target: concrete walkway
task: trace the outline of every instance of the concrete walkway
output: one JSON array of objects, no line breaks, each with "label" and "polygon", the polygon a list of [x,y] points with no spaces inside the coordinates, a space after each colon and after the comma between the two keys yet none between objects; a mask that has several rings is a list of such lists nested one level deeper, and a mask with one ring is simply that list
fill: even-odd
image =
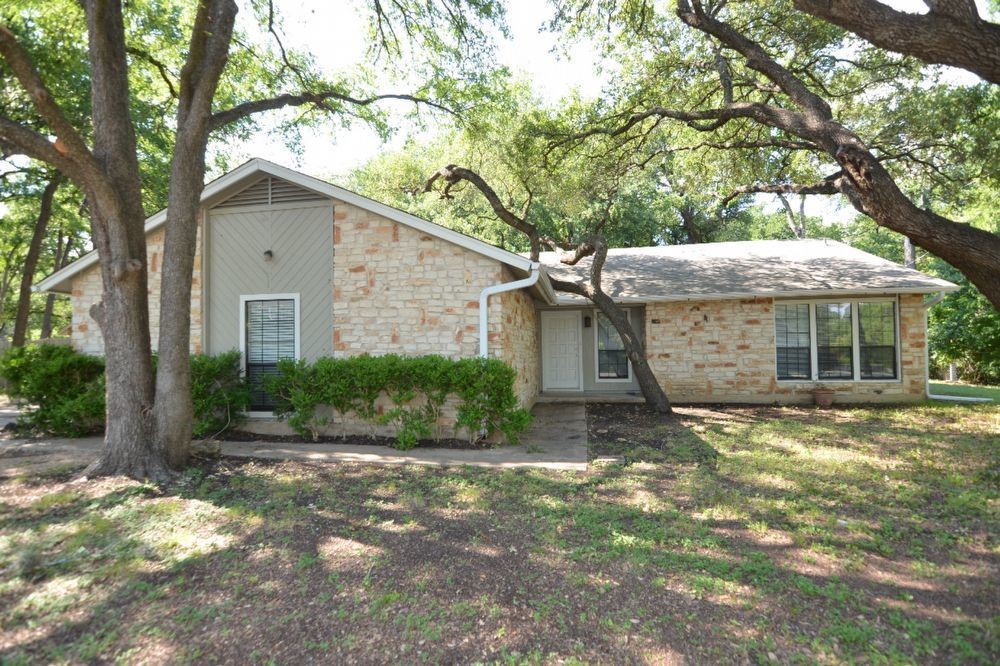
[{"label": "concrete walkway", "polygon": [[398,451],[384,446],[255,442],[222,442],[222,454],[229,456],[318,461],[389,464],[409,464],[439,466],[468,466],[495,468],[516,468],[521,467],[585,471],[587,467],[587,436],[585,407],[580,404],[539,404],[532,410],[535,418],[531,428],[522,436],[520,445],[473,450],[434,448],[420,448],[407,451]]},{"label": "concrete walkway", "polygon": [[[309,461],[384,464],[409,464],[435,466],[470,466],[501,469],[512,468],[536,468],[577,471],[586,471],[588,449],[585,406],[581,404],[539,404],[533,410],[535,419],[531,427],[522,437],[519,445],[477,450],[428,448],[400,451],[383,446],[260,442],[222,441],[222,454],[228,456]],[[0,476],[11,476],[36,473],[55,468],[88,463],[96,457],[102,445],[102,439],[94,437],[76,439],[0,440]]]}]

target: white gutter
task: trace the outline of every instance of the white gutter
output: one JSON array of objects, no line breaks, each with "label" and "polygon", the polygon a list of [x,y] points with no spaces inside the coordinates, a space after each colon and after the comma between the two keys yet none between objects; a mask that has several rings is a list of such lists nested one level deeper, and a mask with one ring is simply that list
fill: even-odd
[{"label": "white gutter", "polygon": [[510,282],[500,283],[488,286],[481,291],[479,299],[479,357],[488,358],[488,298],[495,294],[511,291],[532,286],[538,282],[541,274],[540,264],[532,261],[529,276],[523,279]]},{"label": "white gutter", "polygon": [[939,303],[945,298],[946,294],[942,291],[938,295],[922,304],[924,312],[925,336],[925,392],[928,399],[948,401],[980,403],[987,402],[992,402],[992,399],[975,397],[938,395],[931,393],[930,382],[929,349],[928,322],[928,313],[930,308]]}]

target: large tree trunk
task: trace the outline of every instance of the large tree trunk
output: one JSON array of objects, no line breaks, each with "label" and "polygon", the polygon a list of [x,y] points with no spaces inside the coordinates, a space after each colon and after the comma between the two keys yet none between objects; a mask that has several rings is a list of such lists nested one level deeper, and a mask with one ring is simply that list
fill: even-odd
[{"label": "large tree trunk", "polygon": [[204,178],[204,147],[199,151],[175,151],[172,173],[172,186],[169,199],[161,280],[160,323],[155,411],[156,435],[172,466],[179,467],[185,463],[189,454],[193,420],[190,368],[190,335],[192,279],[197,230],[197,211]]},{"label": "large tree trunk", "polygon": [[190,335],[192,278],[197,236],[197,216],[204,184],[206,146],[211,127],[212,103],[228,54],[237,8],[233,0],[220,0],[200,7],[193,31],[189,57],[181,73],[177,123],[178,129],[171,166],[171,178],[165,234],[160,298],[159,367],[156,381],[155,430],[158,447],[167,452],[168,461],[175,467],[185,463],[189,453],[193,419],[190,368]]},{"label": "large tree trunk", "polygon": [[12,347],[22,347],[26,340],[31,305],[32,285],[40,256],[43,242],[47,233],[48,225],[52,215],[54,196],[63,179],[56,173],[51,178],[44,189],[41,199],[39,212],[22,270],[17,310],[11,343]]},{"label": "large tree trunk", "polygon": [[145,232],[135,135],[129,112],[129,92],[121,7],[118,1],[89,0],[85,3],[92,73],[92,101],[94,124],[93,156],[105,179],[90,191],[92,236],[99,255],[103,285],[102,300],[90,312],[102,329],[106,359],[106,428],[104,446],[98,460],[85,470],[84,475],[120,475],[163,481],[172,475],[165,453],[152,435],[152,418],[154,378],[150,346]]},{"label": "large tree trunk", "polygon": [[668,397],[650,367],[643,342],[635,332],[624,310],[602,291],[598,291],[590,299],[616,328],[624,344],[626,353],[647,404],[660,413],[668,414],[672,412]]}]

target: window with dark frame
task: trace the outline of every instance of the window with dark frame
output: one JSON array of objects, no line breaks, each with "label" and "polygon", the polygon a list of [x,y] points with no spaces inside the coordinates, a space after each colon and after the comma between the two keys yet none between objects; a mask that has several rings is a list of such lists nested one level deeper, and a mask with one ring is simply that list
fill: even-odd
[{"label": "window with dark frame", "polygon": [[816,305],[816,338],[818,379],[853,379],[854,374],[853,363],[853,338],[852,303],[822,303]]},{"label": "window with dark frame", "polygon": [[861,379],[897,379],[896,325],[894,304],[890,302],[860,302],[858,308],[859,362]]},{"label": "window with dark frame", "polygon": [[[900,376],[896,302],[885,300],[872,301],[862,300],[837,303],[826,302],[810,303],[776,303],[774,307],[776,362],[776,375],[778,380],[866,380],[871,381],[898,380]],[[816,377],[809,365],[815,355]]]},{"label": "window with dark frame", "polygon": [[608,319],[601,313],[597,313],[597,320],[598,379],[628,379],[630,375],[628,361],[624,346],[618,332]]},{"label": "window with dark frame", "polygon": [[811,356],[809,304],[776,304],[775,309],[777,379],[811,379]]},{"label": "window with dark frame", "polygon": [[273,411],[276,405],[275,399],[265,388],[266,378],[277,374],[277,364],[280,359],[295,359],[295,340],[296,328],[294,299],[274,299],[245,301],[245,341],[246,377],[251,389],[250,411]]}]

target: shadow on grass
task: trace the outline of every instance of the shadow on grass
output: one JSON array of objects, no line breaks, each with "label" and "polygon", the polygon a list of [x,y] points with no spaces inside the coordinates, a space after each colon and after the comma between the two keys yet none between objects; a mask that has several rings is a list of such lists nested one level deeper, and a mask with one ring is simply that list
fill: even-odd
[{"label": "shadow on grass", "polygon": [[[936,459],[891,471],[867,462],[848,464],[834,454],[845,446],[868,452],[856,435],[820,422],[782,433],[806,448],[782,447],[754,431],[771,417],[722,422],[708,415],[685,420],[685,439],[697,454],[679,464],[614,466],[584,475],[543,472],[224,461],[195,469],[164,492],[125,490],[85,499],[66,495],[22,512],[3,507],[1,531],[20,534],[18,548],[38,547],[45,576],[35,583],[1,588],[0,604],[27,612],[3,620],[10,639],[0,657],[82,661],[128,657],[174,661],[427,661],[438,662],[581,660],[625,662],[687,660],[707,662],[766,660],[771,652],[784,661],[853,660],[994,662],[1000,648],[992,619],[999,610],[989,591],[999,563],[962,537],[975,532],[993,533],[986,508],[958,502],[965,479]],[[32,612],[29,598],[46,582],[84,578],[93,593],[74,612]],[[916,561],[936,570],[916,579],[907,570]],[[703,462],[707,451],[723,451],[715,466]],[[972,454],[955,439],[953,455]],[[899,427],[899,437],[908,440],[914,428]],[[897,565],[896,577],[874,575]]]}]

